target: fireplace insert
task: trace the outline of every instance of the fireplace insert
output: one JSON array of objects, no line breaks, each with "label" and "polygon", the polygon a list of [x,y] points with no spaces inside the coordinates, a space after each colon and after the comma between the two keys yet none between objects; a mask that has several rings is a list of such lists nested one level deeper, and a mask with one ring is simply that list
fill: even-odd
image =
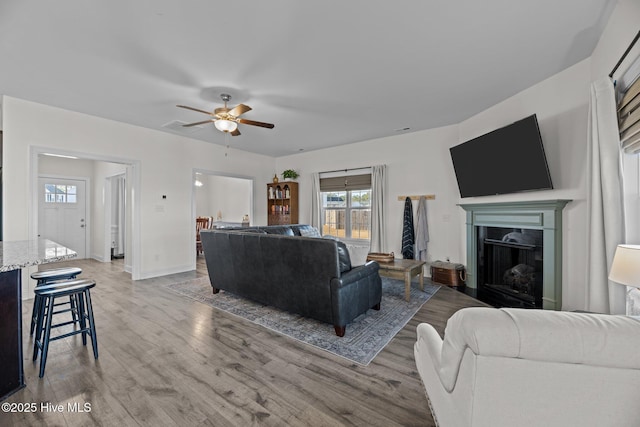
[{"label": "fireplace insert", "polygon": [[478,251],[477,265],[478,269],[478,299],[496,307],[542,308],[543,280],[543,234],[542,230],[496,227],[477,227]]}]

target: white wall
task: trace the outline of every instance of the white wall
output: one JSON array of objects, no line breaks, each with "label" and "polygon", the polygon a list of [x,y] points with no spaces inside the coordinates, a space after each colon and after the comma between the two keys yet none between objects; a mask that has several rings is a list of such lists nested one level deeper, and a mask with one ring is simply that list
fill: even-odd
[{"label": "white wall", "polygon": [[[637,33],[640,29],[640,1],[636,0],[619,0],[609,19],[605,28],[591,56],[591,70],[592,80],[609,74]],[[614,78],[624,72],[630,64],[640,53],[640,42],[638,42],[632,52],[630,52],[625,61],[619,68]]]},{"label": "white wall", "polygon": [[[225,157],[225,147],[217,145],[43,105],[5,96],[3,100],[4,158],[3,178],[6,191],[4,195],[4,239],[9,240],[21,240],[31,238],[33,219],[37,213],[32,212],[31,193],[32,187],[31,152],[38,147],[77,153],[87,153],[94,158],[114,162],[130,160],[139,164],[139,192],[132,197],[139,202],[139,218],[134,216],[133,237],[138,236],[139,246],[134,248],[134,280],[195,269],[195,249],[192,244],[195,233],[192,215],[192,174],[194,168],[227,172],[231,175],[251,171],[256,182],[269,182],[274,171],[274,158],[233,150]],[[254,191],[255,220],[266,224],[266,206],[263,193]],[[33,117],[38,117],[38,123],[34,126]]]},{"label": "white wall", "polygon": [[92,178],[93,174],[94,164],[93,160],[76,159],[72,159],[48,156],[39,156],[39,162],[38,173],[46,175],[52,175],[66,177],[77,177]]},{"label": "white wall", "polygon": [[[458,141],[457,126],[450,126],[325,149],[278,158],[276,164],[278,172],[292,167],[300,173],[299,182],[300,223],[310,223],[311,190],[310,173],[317,172],[371,166],[381,164],[387,165],[387,187],[386,214],[387,246],[383,251],[401,254],[401,239],[404,201],[398,201],[398,196],[434,194],[436,199],[427,201],[428,220],[430,236],[429,255],[431,260],[450,258],[453,261],[461,261],[463,253],[460,243],[460,230],[456,223],[459,209],[456,205],[459,195],[448,149]],[[414,202],[414,216],[418,203]]]}]

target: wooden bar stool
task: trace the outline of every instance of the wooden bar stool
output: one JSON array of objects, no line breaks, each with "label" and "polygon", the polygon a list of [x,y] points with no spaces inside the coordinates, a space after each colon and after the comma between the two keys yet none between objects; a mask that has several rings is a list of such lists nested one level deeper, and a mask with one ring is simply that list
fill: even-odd
[{"label": "wooden bar stool", "polygon": [[[78,334],[82,334],[82,343],[86,346],[88,334],[90,336],[93,349],[94,358],[98,359],[98,351],[96,331],[90,293],[90,289],[96,285],[94,280],[77,279],[67,281],[48,284],[35,289],[36,294],[42,299],[39,309],[38,319],[43,319],[36,324],[36,336],[34,341],[33,362],[37,359],[38,351],[41,350],[40,370],[39,375],[40,379],[44,376],[49,344],[52,341],[72,336]],[[77,318],[72,320],[53,325],[54,308],[56,305],[56,299],[74,296],[77,306]],[[51,329],[78,323],[81,328],[51,338]]]},{"label": "wooden bar stool", "polygon": [[[36,281],[36,288],[52,282],[63,280],[75,279],[78,275],[82,273],[82,269],[75,267],[68,267],[64,268],[58,268],[35,272],[30,277]],[[32,336],[38,320],[36,315],[39,311],[39,307],[41,300],[37,293],[35,296],[31,319],[30,334]],[[70,304],[70,311],[74,320],[76,320],[76,313],[75,300],[73,296],[70,296],[69,301],[61,302],[56,305],[61,305]]]}]

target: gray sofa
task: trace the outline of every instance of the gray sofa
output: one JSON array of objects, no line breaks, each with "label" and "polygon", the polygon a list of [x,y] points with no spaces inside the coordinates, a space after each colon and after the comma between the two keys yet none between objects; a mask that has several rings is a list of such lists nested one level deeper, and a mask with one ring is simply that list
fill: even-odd
[{"label": "gray sofa", "polygon": [[221,289],[249,299],[321,321],[333,324],[337,335],[344,336],[346,325],[371,308],[379,310],[382,292],[378,263],[372,262],[352,268],[346,246],[342,242],[332,239],[322,238],[316,228],[306,225],[291,225],[241,228],[237,229],[205,230],[200,233],[210,279],[214,294]]}]

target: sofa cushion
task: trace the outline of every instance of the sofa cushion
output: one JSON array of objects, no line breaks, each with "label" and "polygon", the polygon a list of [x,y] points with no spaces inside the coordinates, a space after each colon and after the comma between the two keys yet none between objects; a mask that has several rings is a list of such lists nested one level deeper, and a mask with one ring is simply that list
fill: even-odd
[{"label": "sofa cushion", "polygon": [[339,271],[342,273],[351,270],[352,266],[349,252],[347,247],[345,243],[339,240],[336,236],[330,235],[325,235],[321,237],[328,240],[332,240],[336,241],[338,251],[339,265]]},{"label": "sofa cushion", "polygon": [[317,228],[309,225],[300,225],[293,227],[296,235],[304,237],[321,237],[321,236]]},{"label": "sofa cushion", "polygon": [[338,251],[339,269],[341,273],[352,270],[352,267],[349,252],[347,247],[344,243],[340,241],[336,241]]},{"label": "sofa cushion", "polygon": [[290,227],[284,226],[268,226],[270,227],[265,227],[261,229],[268,234],[278,235],[291,236],[295,236],[294,232],[293,231]]},{"label": "sofa cushion", "polygon": [[247,233],[263,234],[267,234],[267,232],[258,228],[242,228],[244,229],[231,230],[234,231],[239,231]]}]

